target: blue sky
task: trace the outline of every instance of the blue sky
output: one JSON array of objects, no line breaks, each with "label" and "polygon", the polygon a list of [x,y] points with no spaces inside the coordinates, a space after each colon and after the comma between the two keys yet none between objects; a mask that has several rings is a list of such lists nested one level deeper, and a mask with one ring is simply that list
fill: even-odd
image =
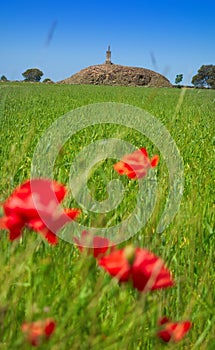
[{"label": "blue sky", "polygon": [[4,75],[11,80],[23,80],[22,73],[28,68],[40,68],[44,73],[43,79],[47,77],[55,81],[63,79],[90,65],[99,64],[105,62],[105,53],[109,43],[111,46],[113,63],[131,66],[143,67],[155,70],[166,76],[173,83],[177,74],[184,73],[183,84],[189,84],[192,76],[196,73],[202,64],[215,64],[215,0],[209,0],[156,0],[128,1],[124,0],[88,1],[84,0],[74,1],[59,1],[39,0],[25,1],[10,0],[0,2],[0,45],[1,49],[0,58],[0,76]]}]

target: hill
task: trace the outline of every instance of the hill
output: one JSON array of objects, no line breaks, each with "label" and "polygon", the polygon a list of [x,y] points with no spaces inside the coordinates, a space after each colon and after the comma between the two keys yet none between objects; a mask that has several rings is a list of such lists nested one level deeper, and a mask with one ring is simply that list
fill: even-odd
[{"label": "hill", "polygon": [[126,66],[110,63],[112,64],[102,64],[90,66],[81,70],[77,73],[66,79],[58,82],[64,84],[82,84],[105,85],[131,86],[139,86],[162,87],[172,87],[172,85],[167,78],[160,74],[151,70],[144,68]]}]

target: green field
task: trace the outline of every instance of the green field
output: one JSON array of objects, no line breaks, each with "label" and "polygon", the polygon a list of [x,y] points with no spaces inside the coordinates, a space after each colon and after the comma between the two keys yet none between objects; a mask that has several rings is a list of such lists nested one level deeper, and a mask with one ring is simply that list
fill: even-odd
[{"label": "green field", "polygon": [[[162,257],[172,272],[176,283],[174,287],[146,294],[139,294],[127,284],[120,285],[96,265],[93,257],[80,254],[75,246],[62,240],[54,247],[48,245],[38,234],[26,230],[19,241],[9,242],[6,231],[1,230],[0,279],[0,350],[30,349],[31,347],[24,339],[20,329],[22,323],[50,317],[55,319],[57,323],[56,331],[48,343],[40,346],[41,349],[60,350],[83,350],[87,349],[134,350],[186,349],[215,350],[215,265],[214,252],[215,244],[214,219],[215,169],[214,164],[215,130],[215,91],[203,89],[138,88],[134,87],[52,85],[23,83],[0,83],[0,132],[1,138],[0,161],[0,202],[4,202],[16,186],[30,177],[31,163],[35,148],[43,134],[52,123],[67,112],[85,105],[104,102],[117,102],[135,106],[147,111],[163,123],[175,141],[183,159],[185,180],[183,196],[180,209],[171,224],[160,234],[156,233],[156,227],[165,205],[168,188],[168,170],[161,154],[157,169],[158,187],[158,200],[148,224],[127,242],[122,243],[121,247],[129,243],[149,249],[157,255]],[[108,124],[104,126],[90,126],[76,134],[62,147],[56,160],[54,170],[55,179],[69,186],[70,166],[76,154],[88,144],[104,138],[119,138],[129,142],[137,148],[146,147],[150,155],[159,154],[159,149],[149,140],[138,132],[122,126]],[[108,159],[94,167],[87,184],[93,196],[98,202],[107,198],[107,184],[114,179],[120,179],[125,187],[125,197],[117,209],[106,214],[102,214],[85,211],[78,221],[87,226],[108,227],[115,224],[126,217],[134,208],[138,191],[137,183],[115,173],[113,169],[114,159]],[[156,337],[157,319],[164,314],[174,320],[190,319],[193,325],[191,330],[179,344],[164,344]],[[71,198],[70,206],[79,206]]]}]

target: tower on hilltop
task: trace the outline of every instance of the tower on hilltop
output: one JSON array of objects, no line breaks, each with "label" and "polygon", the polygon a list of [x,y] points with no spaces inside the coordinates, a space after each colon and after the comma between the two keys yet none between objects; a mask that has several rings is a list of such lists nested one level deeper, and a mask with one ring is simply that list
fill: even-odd
[{"label": "tower on hilltop", "polygon": [[108,45],[108,50],[106,52],[106,59],[105,64],[112,64],[111,60],[111,56],[110,45]]}]

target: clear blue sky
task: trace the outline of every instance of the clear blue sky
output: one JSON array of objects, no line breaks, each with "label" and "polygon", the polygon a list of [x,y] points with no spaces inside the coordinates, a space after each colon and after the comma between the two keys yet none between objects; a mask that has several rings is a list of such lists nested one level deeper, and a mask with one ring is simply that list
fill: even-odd
[{"label": "clear blue sky", "polygon": [[149,68],[164,74],[173,83],[176,75],[183,72],[185,85],[190,83],[191,78],[202,64],[215,64],[215,0],[131,0],[127,1],[117,0],[96,1],[78,0],[63,0],[59,1],[39,0],[25,1],[9,0],[0,2],[0,76],[4,75],[11,80],[23,80],[22,73],[28,68],[40,68],[44,73],[43,79],[48,77],[55,81],[63,79],[90,65],[99,64],[105,62],[105,54],[108,44],[111,44],[112,56],[112,61],[118,64]]}]

